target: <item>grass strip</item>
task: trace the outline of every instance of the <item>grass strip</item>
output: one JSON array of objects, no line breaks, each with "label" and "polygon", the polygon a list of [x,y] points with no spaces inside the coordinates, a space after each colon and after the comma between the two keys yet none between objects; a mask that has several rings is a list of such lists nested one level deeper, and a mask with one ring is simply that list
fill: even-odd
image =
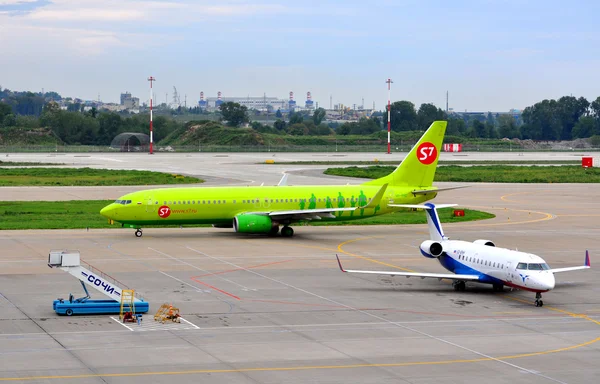
[{"label": "grass strip", "polygon": [[[437,168],[434,180],[440,182],[446,181],[453,182],[483,182],[506,183],[600,183],[600,168],[584,168],[580,166],[478,166],[466,167],[451,165]],[[375,179],[382,177],[392,172],[396,167],[384,166],[371,166],[369,167],[328,168],[324,173],[330,175]]]},{"label": "grass strip", "polygon": [[[76,200],[72,201],[37,202],[22,201],[10,202],[6,201],[0,202],[0,230],[37,229],[74,229],[97,228],[121,228],[118,224],[112,225],[108,224],[108,220],[100,215],[99,211],[105,206],[112,202],[112,200]],[[332,222],[314,222],[310,225],[356,225],[395,224],[422,224],[427,222],[424,212],[406,210],[399,212],[361,220]],[[494,215],[485,212],[465,210],[465,217],[452,217],[452,208],[439,209],[440,219],[445,222],[480,220],[494,217]],[[206,227],[211,225],[189,225],[189,227]]]},{"label": "grass strip", "polygon": [[[438,165],[520,165],[580,165],[582,160],[463,160],[439,160]],[[274,164],[285,165],[394,165],[398,165],[399,161],[345,161],[283,161],[281,162],[274,159]],[[256,164],[265,164],[264,162]]]},{"label": "grass strip", "polygon": [[15,167],[20,166],[18,167],[25,166],[56,166],[63,165],[65,164],[58,163],[54,163],[34,162],[20,162],[4,161],[0,161],[0,167],[14,166]]},{"label": "grass strip", "polygon": [[87,168],[0,168],[0,186],[108,186],[141,185],[183,184],[200,183],[205,181],[198,178],[180,175],[149,171],[127,170],[114,170]]}]

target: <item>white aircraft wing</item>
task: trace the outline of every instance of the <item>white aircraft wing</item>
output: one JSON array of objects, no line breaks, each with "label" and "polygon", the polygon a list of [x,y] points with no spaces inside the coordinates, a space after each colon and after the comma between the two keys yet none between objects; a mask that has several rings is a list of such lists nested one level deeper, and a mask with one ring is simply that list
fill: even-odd
[{"label": "white aircraft wing", "polygon": [[342,266],[339,258],[336,253],[336,256],[340,270],[346,273],[353,273],[374,274],[394,276],[419,277],[423,279],[426,278],[449,279],[456,280],[468,280],[472,281],[479,280],[479,275],[453,274],[428,273],[408,272],[389,271],[355,270],[345,270]]},{"label": "white aircraft wing", "polygon": [[576,267],[571,267],[561,268],[551,269],[550,272],[555,273],[565,272],[570,271],[586,269],[590,268],[590,266],[578,266]]},{"label": "white aircraft wing", "polygon": [[470,186],[456,186],[454,187],[436,188],[432,189],[422,190],[414,190],[410,192],[415,195],[432,193],[435,192],[439,192],[451,190],[465,188]]},{"label": "white aircraft wing", "polygon": [[590,260],[588,250],[586,250],[585,261],[584,259],[584,264],[583,266],[569,267],[561,268],[551,269],[549,270],[553,273],[557,273],[571,271],[586,269],[592,268],[591,267]]}]

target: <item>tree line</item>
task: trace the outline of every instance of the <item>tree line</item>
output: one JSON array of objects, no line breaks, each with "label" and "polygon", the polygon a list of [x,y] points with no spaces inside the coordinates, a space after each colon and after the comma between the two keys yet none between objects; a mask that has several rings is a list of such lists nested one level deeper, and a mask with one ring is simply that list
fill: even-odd
[{"label": "tree line", "polygon": [[[391,103],[391,130],[396,132],[407,131],[424,131],[434,120],[448,120],[447,135],[474,138],[511,138],[542,140],[567,140],[600,135],[600,96],[591,102],[582,97],[564,96],[556,100],[544,100],[526,108],[519,114],[479,113],[448,113],[432,104],[424,103],[417,108],[412,102],[404,100]],[[149,116],[145,113],[138,114],[118,113],[92,108],[86,111],[78,99],[63,99],[55,92],[38,93],[26,92],[15,92],[0,88],[0,127],[49,128],[64,144],[109,145],[114,137],[123,132],[149,133]],[[326,121],[326,110],[321,108],[311,111],[300,111],[283,114],[278,109],[274,123],[266,124],[251,119],[250,112],[247,107],[236,103],[228,102],[221,105],[218,114],[222,123],[232,127],[247,126],[259,132],[300,136],[305,135],[368,135],[387,130],[387,111],[376,112],[368,117],[362,117],[355,121],[339,122]],[[153,125],[154,141],[158,142],[167,136],[185,130],[185,124],[170,117],[155,115]],[[178,112],[192,115],[202,112],[197,108]],[[67,100],[65,109],[59,107],[55,100]]]}]

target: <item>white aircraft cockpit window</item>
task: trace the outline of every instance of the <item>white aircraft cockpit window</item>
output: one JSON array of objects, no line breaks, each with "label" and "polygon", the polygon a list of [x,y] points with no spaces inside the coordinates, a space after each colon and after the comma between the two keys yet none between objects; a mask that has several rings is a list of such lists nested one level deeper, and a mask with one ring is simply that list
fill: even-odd
[{"label": "white aircraft cockpit window", "polygon": [[516,268],[516,269],[527,270],[527,263],[518,263],[517,267]]},{"label": "white aircraft cockpit window", "polygon": [[528,270],[548,270],[550,269],[548,265],[545,263],[529,263],[528,266]]}]

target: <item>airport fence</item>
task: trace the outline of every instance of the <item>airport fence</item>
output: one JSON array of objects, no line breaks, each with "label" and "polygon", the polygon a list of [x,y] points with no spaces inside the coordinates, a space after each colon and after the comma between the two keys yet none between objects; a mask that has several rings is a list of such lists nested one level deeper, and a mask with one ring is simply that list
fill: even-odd
[{"label": "airport fence", "polygon": [[[222,145],[166,146],[154,145],[154,152],[160,153],[179,152],[206,152],[213,153],[260,152],[314,152],[331,153],[340,152],[344,153],[357,152],[383,153],[387,152],[387,144],[379,145],[352,145],[333,144],[329,145]],[[23,145],[15,146],[5,145],[0,147],[0,154],[17,153],[103,153],[131,152],[136,153],[149,151],[147,147],[112,148],[108,146],[60,145]],[[493,145],[463,144],[461,152],[557,152],[600,151],[600,148],[571,148],[567,149],[537,148],[524,148],[519,146]],[[414,144],[392,145],[392,152],[408,152]]]}]

